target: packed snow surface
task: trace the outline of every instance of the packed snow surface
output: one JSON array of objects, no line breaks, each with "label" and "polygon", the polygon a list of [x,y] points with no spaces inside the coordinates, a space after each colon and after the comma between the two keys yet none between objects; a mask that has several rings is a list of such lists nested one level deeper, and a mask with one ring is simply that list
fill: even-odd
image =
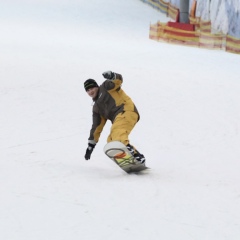
[{"label": "packed snow surface", "polygon": [[[167,17],[138,0],[100,0],[23,1],[11,1],[0,2],[0,112],[0,239],[7,240],[109,240],[161,240],[238,240],[240,236],[240,125],[240,59],[238,55],[228,53],[161,43],[149,40],[149,25],[158,21],[167,22]],[[126,174],[104,155],[103,150],[111,124],[107,123],[89,162],[84,159],[91,122],[92,101],[83,89],[83,82],[89,78],[94,78],[99,84],[103,81],[102,72],[110,70],[123,74],[123,88],[135,103],[141,115],[141,119],[130,136],[131,143],[137,147],[145,156],[151,171],[143,175]]]}]

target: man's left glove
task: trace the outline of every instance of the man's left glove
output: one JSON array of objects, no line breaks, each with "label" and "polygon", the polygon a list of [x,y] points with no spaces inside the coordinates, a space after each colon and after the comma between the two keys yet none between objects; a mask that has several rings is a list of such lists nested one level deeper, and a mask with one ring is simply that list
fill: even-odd
[{"label": "man's left glove", "polygon": [[95,146],[97,145],[95,144],[88,143],[88,148],[86,149],[85,158],[87,160],[89,160],[93,151]]},{"label": "man's left glove", "polygon": [[102,73],[103,77],[107,79],[112,80],[115,76],[115,74],[111,71],[106,71]]}]

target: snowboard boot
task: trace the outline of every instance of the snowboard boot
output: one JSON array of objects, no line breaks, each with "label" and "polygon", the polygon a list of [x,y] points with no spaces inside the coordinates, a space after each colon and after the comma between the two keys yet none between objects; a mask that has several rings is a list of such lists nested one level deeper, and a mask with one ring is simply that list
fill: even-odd
[{"label": "snowboard boot", "polygon": [[133,156],[134,156],[135,150],[135,149],[132,145],[128,144],[126,146],[128,150],[132,155]]},{"label": "snowboard boot", "polygon": [[132,145],[129,144],[125,146],[127,147],[127,148],[134,158],[138,161],[142,163],[143,163],[145,162],[145,158],[143,154],[139,153]]},{"label": "snowboard boot", "polygon": [[145,158],[143,154],[141,154],[138,152],[139,153],[135,153],[134,156],[135,159],[143,164],[145,162]]}]

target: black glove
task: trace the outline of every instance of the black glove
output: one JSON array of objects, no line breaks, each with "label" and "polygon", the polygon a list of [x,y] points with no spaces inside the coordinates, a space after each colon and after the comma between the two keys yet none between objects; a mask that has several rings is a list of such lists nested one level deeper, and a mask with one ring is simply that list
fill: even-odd
[{"label": "black glove", "polygon": [[114,78],[115,74],[111,71],[106,71],[102,74],[104,78],[112,80]]},{"label": "black glove", "polygon": [[87,160],[89,160],[93,151],[96,144],[94,144],[88,143],[88,148],[86,149],[85,158]]}]

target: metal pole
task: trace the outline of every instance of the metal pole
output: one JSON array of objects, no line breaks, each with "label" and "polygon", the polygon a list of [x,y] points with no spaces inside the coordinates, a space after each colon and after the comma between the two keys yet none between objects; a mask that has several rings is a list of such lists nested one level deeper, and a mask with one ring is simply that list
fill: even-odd
[{"label": "metal pole", "polygon": [[179,19],[180,23],[189,23],[189,0],[180,0]]}]

